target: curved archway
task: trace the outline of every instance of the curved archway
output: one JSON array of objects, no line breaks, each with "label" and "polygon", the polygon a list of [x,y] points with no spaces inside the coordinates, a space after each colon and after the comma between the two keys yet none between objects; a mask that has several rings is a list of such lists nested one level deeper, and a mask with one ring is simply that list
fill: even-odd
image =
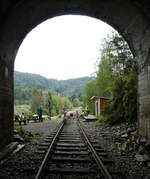
[{"label": "curved archway", "polygon": [[13,114],[13,82],[14,60],[19,47],[22,41],[29,32],[31,30],[37,25],[47,19],[60,15],[69,14],[73,14],[84,15],[94,17],[99,19],[109,24],[122,34],[128,43],[137,61],[138,73],[138,100],[140,105],[139,108],[139,117],[140,135],[145,137],[150,138],[150,123],[148,119],[149,115],[150,95],[150,89],[149,91],[150,84],[149,80],[150,74],[150,57],[149,59],[150,51],[149,43],[150,39],[150,27],[148,11],[149,10],[146,1],[125,1],[117,0],[113,1],[105,0],[97,1],[99,0],[90,1],[92,0],[86,0],[82,1],[78,0],[74,1],[75,0],[60,0],[62,1],[54,0],[43,0],[45,1],[37,0],[29,0],[31,1],[19,0],[13,1],[6,0],[5,4],[1,4],[0,11],[1,22],[0,37],[0,85],[0,136],[1,146],[2,146],[10,142],[12,138],[13,126],[12,118]]}]

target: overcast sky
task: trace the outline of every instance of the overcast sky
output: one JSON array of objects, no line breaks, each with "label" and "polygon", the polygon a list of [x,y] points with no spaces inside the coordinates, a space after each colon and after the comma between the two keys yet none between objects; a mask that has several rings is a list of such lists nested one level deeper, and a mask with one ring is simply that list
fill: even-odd
[{"label": "overcast sky", "polygon": [[95,72],[95,64],[100,54],[99,50],[101,46],[102,39],[112,32],[113,29],[111,27],[99,20],[85,16],[80,16],[66,15],[53,18],[46,21],[39,25],[30,32],[26,37],[20,47],[15,61],[15,69],[16,71],[33,73],[42,75],[47,78],[62,79],[79,78],[77,77],[90,76]]}]

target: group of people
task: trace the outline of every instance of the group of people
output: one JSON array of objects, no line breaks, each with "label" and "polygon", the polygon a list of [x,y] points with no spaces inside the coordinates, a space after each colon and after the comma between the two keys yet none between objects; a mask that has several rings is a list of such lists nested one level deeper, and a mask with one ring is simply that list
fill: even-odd
[{"label": "group of people", "polygon": [[72,113],[69,114],[71,115],[67,115],[67,111],[65,111],[64,114],[64,118],[67,119],[79,119],[79,113],[80,112],[76,111]]},{"label": "group of people", "polygon": [[78,119],[79,118],[79,114],[77,110],[76,112],[73,113],[73,117],[74,119]]},{"label": "group of people", "polygon": [[20,114],[15,115],[15,120],[20,123],[19,124],[20,126],[23,121],[24,125],[26,125],[26,119],[23,111],[21,115],[18,115]]},{"label": "group of people", "polygon": [[[27,124],[27,120],[25,116],[24,112],[22,112],[21,115],[17,114],[15,116],[15,122],[16,120],[19,124],[20,126],[23,122],[25,126]],[[43,111],[41,107],[40,106],[37,110],[37,116],[40,122],[41,120],[42,122],[42,113]]]},{"label": "group of people", "polygon": [[40,106],[37,110],[37,113],[35,113],[32,115],[32,119],[35,121],[39,120],[37,121],[42,122],[43,118],[42,117],[42,113],[43,111],[41,107]]}]

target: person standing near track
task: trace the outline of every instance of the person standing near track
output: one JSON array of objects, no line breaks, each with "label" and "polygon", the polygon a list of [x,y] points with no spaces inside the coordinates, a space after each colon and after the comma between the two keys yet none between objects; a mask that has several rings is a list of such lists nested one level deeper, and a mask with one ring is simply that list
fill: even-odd
[{"label": "person standing near track", "polygon": [[39,121],[42,121],[42,108],[40,106],[37,110],[38,118],[39,116]]},{"label": "person standing near track", "polygon": [[76,114],[76,118],[78,121],[79,117],[79,113],[77,109]]}]

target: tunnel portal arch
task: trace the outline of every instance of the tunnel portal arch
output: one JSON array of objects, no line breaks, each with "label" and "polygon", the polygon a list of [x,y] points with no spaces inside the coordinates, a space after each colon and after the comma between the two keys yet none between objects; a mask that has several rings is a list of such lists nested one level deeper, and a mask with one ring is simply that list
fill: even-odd
[{"label": "tunnel portal arch", "polygon": [[117,0],[112,1],[108,0],[69,0],[29,0],[5,0],[5,3],[0,1],[0,24],[1,22],[0,34],[0,97],[0,146],[6,145],[8,143],[12,141],[13,125],[13,86],[14,60],[20,45],[27,34],[35,27],[42,22],[50,18],[62,15],[72,14],[73,15],[85,15],[99,19],[107,23],[117,30],[126,39],[137,62],[138,72],[138,106],[139,128],[139,132],[141,136],[150,139],[150,124],[149,120],[150,108],[149,110],[150,102],[150,63],[150,27],[149,2],[146,0],[136,0],[132,1],[128,0],[127,1]]}]

